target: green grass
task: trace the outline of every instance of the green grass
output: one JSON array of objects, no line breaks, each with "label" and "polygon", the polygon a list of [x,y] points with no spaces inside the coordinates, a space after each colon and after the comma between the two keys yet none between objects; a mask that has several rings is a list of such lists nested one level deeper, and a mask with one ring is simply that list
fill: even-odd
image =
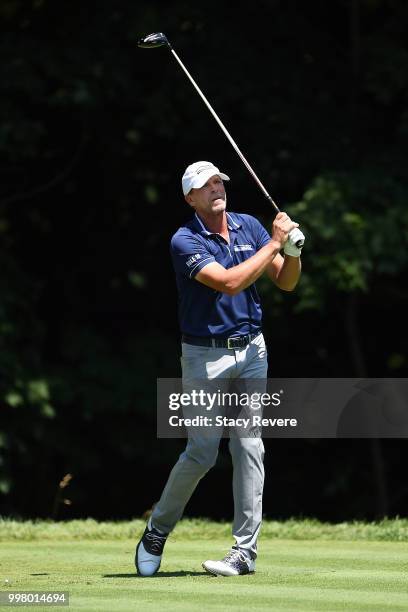
[{"label": "green grass", "polygon": [[[408,519],[395,518],[369,523],[356,521],[335,524],[325,523],[312,519],[278,521],[264,520],[262,527],[262,539],[273,539],[313,540],[317,539],[354,541],[356,540],[408,542]],[[58,522],[38,520],[34,521],[21,521],[0,517],[0,542],[17,540],[21,541],[40,540],[119,540],[135,538],[144,528],[146,522],[138,519],[132,521],[98,522],[92,519]],[[182,519],[171,536],[173,541],[179,541],[202,539],[229,538],[231,534],[231,524],[227,522],[220,523],[204,519]]]},{"label": "green grass", "polygon": [[93,611],[121,611],[140,610],[168,612],[179,611],[284,611],[363,611],[408,610],[408,570],[407,521],[389,521],[373,524],[324,525],[315,521],[266,522],[260,540],[256,574],[233,578],[216,578],[204,573],[200,562],[207,558],[221,558],[231,544],[230,525],[199,521],[182,521],[168,541],[160,573],[153,578],[140,578],[135,575],[133,560],[135,544],[144,526],[142,520],[125,523],[97,523],[93,521],[72,521],[68,523],[16,522],[4,520],[0,524],[0,590],[65,590],[70,592],[70,610]]}]

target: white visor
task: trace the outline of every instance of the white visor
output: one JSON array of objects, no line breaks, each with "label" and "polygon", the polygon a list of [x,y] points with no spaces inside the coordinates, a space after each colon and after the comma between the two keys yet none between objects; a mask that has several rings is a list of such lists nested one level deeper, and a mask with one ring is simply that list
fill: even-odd
[{"label": "white visor", "polygon": [[226,174],[220,172],[216,166],[210,162],[200,161],[201,162],[196,162],[188,166],[183,175],[182,180],[182,187],[184,195],[186,195],[194,188],[201,188],[212,176],[217,175],[223,180],[231,180]]}]

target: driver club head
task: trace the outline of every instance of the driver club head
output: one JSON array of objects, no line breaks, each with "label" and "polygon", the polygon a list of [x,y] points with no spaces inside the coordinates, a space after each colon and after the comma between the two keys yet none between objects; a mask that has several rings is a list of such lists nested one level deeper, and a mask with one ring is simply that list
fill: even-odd
[{"label": "driver club head", "polygon": [[154,48],[165,45],[170,46],[169,42],[165,34],[160,32],[156,33],[152,33],[142,38],[138,41],[138,46],[144,48]]}]

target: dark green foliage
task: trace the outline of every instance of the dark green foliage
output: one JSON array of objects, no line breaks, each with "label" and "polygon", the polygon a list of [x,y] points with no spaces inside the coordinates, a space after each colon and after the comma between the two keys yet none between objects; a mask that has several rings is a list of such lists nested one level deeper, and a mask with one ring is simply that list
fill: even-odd
[{"label": "dark green foliage", "polygon": [[[402,0],[338,0],[329,3],[264,0],[251,13],[247,3],[208,3],[204,6],[183,2],[67,2],[3,0],[0,4],[2,30],[0,82],[0,496],[5,513],[50,516],[59,480],[67,473],[75,475],[69,488],[72,505],[60,510],[61,516],[127,517],[143,513],[155,501],[182,442],[155,440],[155,378],[179,375],[176,291],[168,251],[169,237],[190,214],[181,196],[180,179],[184,166],[198,159],[211,159],[233,177],[228,189],[230,209],[255,214],[269,227],[272,217],[248,174],[167,50],[138,50],[136,40],[150,31],[164,31],[279,205],[299,220],[307,235],[302,281],[295,295],[283,295],[261,280],[271,376],[405,376],[408,362],[405,338],[408,185],[406,167],[408,136],[408,4]],[[406,487],[394,496],[388,492],[406,485],[394,474],[403,443],[373,447],[368,443],[301,441],[269,444],[274,460],[264,502],[268,515],[315,514],[327,519],[407,511]],[[226,493],[216,508],[202,505],[219,481],[212,473],[204,483],[201,503],[192,501],[191,513],[229,516],[231,502]],[[219,476],[229,482],[227,459]]]}]

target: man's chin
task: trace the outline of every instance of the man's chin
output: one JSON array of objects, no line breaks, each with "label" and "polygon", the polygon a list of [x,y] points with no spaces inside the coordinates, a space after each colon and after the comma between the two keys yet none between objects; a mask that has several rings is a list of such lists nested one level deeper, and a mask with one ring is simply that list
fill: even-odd
[{"label": "man's chin", "polygon": [[226,204],[225,200],[221,199],[217,199],[212,202],[212,208],[213,212],[221,212],[225,210],[226,208]]}]

